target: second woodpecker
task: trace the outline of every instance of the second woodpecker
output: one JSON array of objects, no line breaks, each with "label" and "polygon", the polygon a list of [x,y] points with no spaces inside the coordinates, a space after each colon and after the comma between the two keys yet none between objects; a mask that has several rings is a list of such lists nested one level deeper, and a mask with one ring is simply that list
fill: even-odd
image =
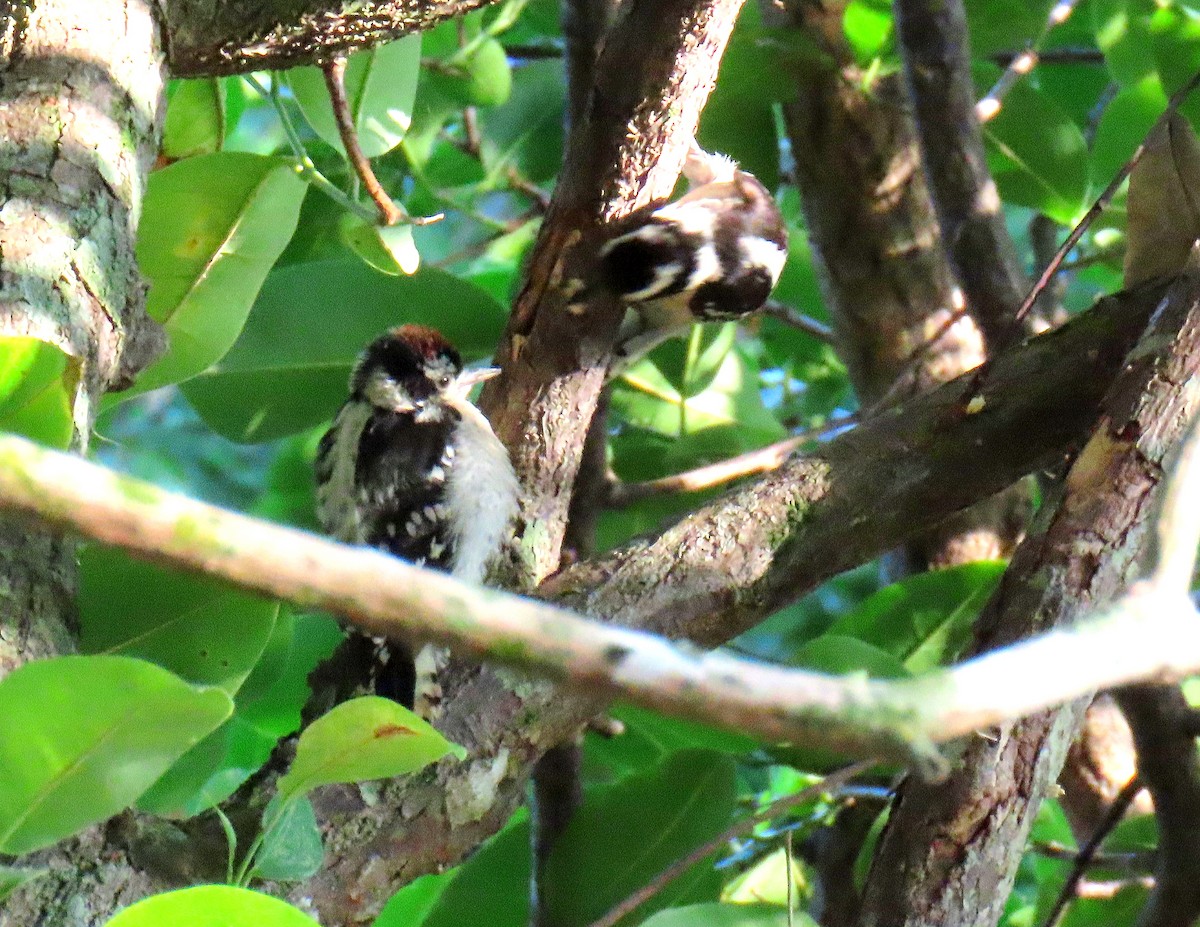
[{"label": "second woodpecker", "polygon": [[694,322],[739,320],[763,306],[782,273],[787,255],[787,228],[776,203],[762,183],[727,157],[702,151],[693,141],[682,171],[691,189],[680,198],[657,209],[633,229],[617,235],[600,248],[597,272],[599,285],[618,295],[632,310],[618,335],[616,369],[622,368],[664,340],[681,333]]}]

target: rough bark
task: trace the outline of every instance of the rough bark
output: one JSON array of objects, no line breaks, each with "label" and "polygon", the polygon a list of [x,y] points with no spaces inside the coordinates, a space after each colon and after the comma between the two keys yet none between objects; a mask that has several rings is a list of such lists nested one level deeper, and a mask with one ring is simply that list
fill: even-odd
[{"label": "rough bark", "polygon": [[486,5],[494,0],[372,0],[350,3],[333,0],[163,0],[162,5],[168,39],[168,62],[173,75],[181,77],[223,75],[317,63],[338,53],[378,45]]},{"label": "rough bark", "polygon": [[[155,155],[163,80],[158,21],[142,0],[42,0],[36,3],[19,1],[0,7],[0,284],[0,335],[30,335],[60,347],[71,359],[69,369],[75,390],[73,446],[86,448],[97,402],[105,388],[127,382],[160,348],[158,329],[144,315],[143,286],[133,257],[136,228],[148,169]],[[74,649],[75,544],[27,522],[3,518],[0,527],[0,676],[30,660]],[[102,855],[103,835],[97,828],[30,861],[53,870],[8,901],[0,919],[6,927],[48,923],[68,925],[102,919],[116,901],[141,895],[119,855]]]},{"label": "rough bark", "polygon": [[921,141],[921,151],[947,254],[964,295],[967,310],[985,334],[991,349],[998,349],[1020,335],[1015,315],[1028,287],[1007,228],[998,191],[986,163],[982,134],[976,115],[965,7],[960,0],[898,0],[894,13],[905,73]]},{"label": "rough bark", "polygon": [[[1009,571],[979,622],[974,650],[981,652],[1072,621],[1083,611],[1110,600],[1133,579],[1149,512],[1157,497],[1165,459],[1198,407],[1199,396],[1187,384],[1200,366],[1200,292],[1193,277],[1176,284],[1104,401],[1101,422],[1067,474],[1060,502],[1046,504],[1034,531],[1019,547]],[[861,927],[938,924],[990,927],[999,921],[1038,805],[1058,772],[1087,704],[1087,699],[980,735],[967,743],[958,772],[936,789],[910,779],[895,804],[865,889]]]}]

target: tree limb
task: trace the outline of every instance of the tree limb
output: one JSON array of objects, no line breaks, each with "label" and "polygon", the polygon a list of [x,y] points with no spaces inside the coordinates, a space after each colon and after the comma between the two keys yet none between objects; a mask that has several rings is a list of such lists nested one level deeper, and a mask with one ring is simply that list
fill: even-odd
[{"label": "tree limb", "polygon": [[335,55],[380,44],[410,33],[426,30],[441,22],[486,5],[495,0],[365,0],[356,4],[333,0],[163,0],[169,67],[175,77],[217,76],[319,63]]}]

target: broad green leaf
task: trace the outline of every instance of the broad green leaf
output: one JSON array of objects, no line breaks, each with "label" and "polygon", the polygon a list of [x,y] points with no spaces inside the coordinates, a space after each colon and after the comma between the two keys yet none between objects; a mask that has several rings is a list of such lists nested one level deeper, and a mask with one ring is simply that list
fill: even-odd
[{"label": "broad green leaf", "polygon": [[[1172,93],[1187,83],[1200,67],[1200,10],[1182,3],[1165,3],[1157,6],[1149,20],[1155,62],[1164,88],[1168,93]],[[1193,94],[1180,106],[1180,111],[1193,119],[1200,117],[1200,105]]]},{"label": "broad green leaf", "polygon": [[258,878],[276,881],[302,881],[319,870],[323,862],[324,852],[321,834],[311,802],[303,796],[284,802],[278,793],[268,805],[263,814],[264,828],[264,840],[254,860],[253,873]]},{"label": "broad green leaf", "polygon": [[234,705],[220,689],[191,686],[169,672],[145,661],[115,656],[77,656],[30,663],[16,670],[0,683],[0,766],[4,771],[4,788],[0,789],[0,852],[18,854],[47,846],[87,826],[115,814],[137,799],[175,760],[228,717]]},{"label": "broad green leaf", "polygon": [[375,696],[365,696],[340,704],[311,724],[300,737],[291,767],[278,783],[279,794],[286,801],[321,785],[392,777],[414,772],[450,753],[463,760],[466,751],[447,740],[429,724],[404,707],[388,699]]},{"label": "broad green leaf", "polygon": [[1103,53],[1109,72],[1114,80],[1122,86],[1134,85],[1154,75],[1156,71],[1153,51],[1153,41],[1150,29],[1150,18],[1157,6],[1150,0],[1093,0],[1088,4],[1097,45]]},{"label": "broad green leaf", "polygon": [[604,768],[608,778],[621,777],[662,763],[670,754],[686,749],[704,749],[742,756],[758,747],[758,742],[751,738],[715,729],[699,723],[666,717],[648,709],[633,705],[620,704],[610,712],[613,718],[621,722],[626,728],[619,736],[605,737],[591,732],[586,739],[586,758],[590,765]]},{"label": "broad green leaf", "polygon": [[1005,568],[1002,561],[981,561],[907,577],[880,590],[831,625],[826,633],[860,639],[892,655],[911,672],[921,672],[954,659],[969,640],[974,620],[1000,580]]},{"label": "broad green leaf", "polygon": [[854,51],[855,58],[861,66],[866,66],[889,51],[894,44],[894,21],[890,4],[881,0],[850,0],[845,7],[843,15],[843,30],[847,40]]},{"label": "broad green leaf", "polygon": [[1023,48],[1038,36],[1047,21],[1047,15],[1056,0],[965,0],[972,55],[977,61],[994,53]]},{"label": "broad green leaf", "polygon": [[104,653],[138,657],[154,662],[191,682],[217,686],[232,696],[236,693],[261,656],[278,618],[279,603],[242,592],[212,579],[182,573],[133,559],[121,550],[92,545],[81,553],[81,650],[86,653]]},{"label": "broad green leaf", "polygon": [[510,164],[516,164],[527,178],[535,182],[548,181],[556,175],[562,163],[563,143],[563,117],[565,106],[565,89],[560,62],[544,61],[522,66],[520,77],[505,105],[484,110],[480,120],[484,163],[490,176],[501,178]]},{"label": "broad green leaf", "polygon": [[220,363],[184,386],[184,394],[212,429],[239,441],[264,441],[313,427],[329,419],[346,397],[346,384],[358,353],[371,340],[389,328],[405,322],[420,322],[437,327],[469,360],[491,354],[502,329],[506,312],[485,291],[438,268],[426,267],[410,277],[381,274],[355,258],[299,264],[277,270],[268,277],[239,340]]},{"label": "broad green leaf", "polygon": [[374,927],[445,927],[461,927],[465,924],[485,924],[489,927],[526,927],[529,922],[529,887],[531,878],[530,827],[527,811],[519,809],[502,830],[481,847],[464,863],[447,874],[453,877],[447,884],[431,885],[418,896],[399,899],[395,907],[399,913],[429,911],[423,920],[402,921],[394,917],[385,920],[382,914]]},{"label": "broad green leaf", "polygon": [[1098,124],[1092,150],[1092,184],[1099,189],[1107,186],[1133,154],[1166,107],[1167,97],[1157,74],[1150,74],[1141,80],[1122,88],[1105,108]]},{"label": "broad green leaf", "polygon": [[790,661],[793,665],[837,675],[864,674],[880,678],[902,678],[911,675],[902,662],[894,655],[864,640],[842,634],[826,633],[803,645],[791,656]]},{"label": "broad green leaf", "polygon": [[216,77],[171,81],[167,113],[163,132],[162,153],[164,157],[174,160],[220,151],[224,140],[226,113],[225,82]]},{"label": "broad green leaf", "polygon": [[367,223],[356,215],[345,214],[339,224],[343,240],[372,267],[386,274],[393,275],[416,273],[421,258],[414,242],[412,224],[403,224],[390,227]]},{"label": "broad green leaf", "polygon": [[656,365],[652,357],[641,360],[624,373],[613,393],[612,406],[629,423],[669,437],[692,435],[723,426],[734,430],[733,437],[742,450],[786,437],[785,429],[764,405],[759,388],[757,365],[742,351],[736,347],[729,352],[706,390],[685,400],[681,394],[682,384],[672,383]]},{"label": "broad green leaf", "polygon": [[224,356],[236,339],[266,275],[294,232],[305,189],[290,160],[231,152],[222,152],[186,159],[151,175],[144,206],[137,252],[139,265],[151,284],[147,305],[148,314],[164,325],[170,341],[168,353],[146,371],[123,397],[191,378]]},{"label": "broad green leaf", "polygon": [[495,38],[484,38],[473,53],[465,61],[447,68],[430,68],[423,78],[438,92],[462,105],[493,107],[507,102],[513,86],[512,69],[503,46]]},{"label": "broad green leaf", "polygon": [[310,695],[307,676],[344,639],[340,630],[331,619],[321,616],[303,615],[294,617],[285,610],[262,657],[238,692],[234,715],[182,757],[138,800],[138,808],[160,815],[187,819],[225,800],[267,761],[280,738],[299,730],[302,710]]},{"label": "broad green leaf", "polygon": [[[371,927],[416,927],[425,925],[427,918],[447,888],[459,875],[461,869],[452,869],[445,872],[419,877],[395,893],[372,923]],[[514,884],[525,885],[530,877],[527,871],[523,877],[514,880]],[[488,852],[486,847],[471,856],[471,863],[480,855]],[[524,849],[528,859],[528,832],[526,827]],[[488,919],[490,927],[500,927],[495,921]],[[524,910],[527,919],[527,902],[528,892],[525,892],[526,906]],[[462,869],[471,864],[467,862]]]},{"label": "broad green leaf", "polygon": [[2,902],[23,885],[48,874],[50,870],[42,868],[29,868],[0,865],[0,902]]},{"label": "broad green leaf", "polygon": [[[348,57],[344,81],[348,105],[363,153],[369,159],[385,154],[400,143],[411,125],[421,57],[421,33],[413,33],[394,41],[368,50],[355,52]],[[287,72],[287,80],[307,120],[323,141],[340,152],[344,150],[322,72],[318,67],[297,67]]]},{"label": "broad green leaf", "polygon": [[667,909],[644,921],[642,927],[817,927],[816,922],[804,912],[794,912],[790,922],[786,909],[775,905],[719,903],[706,903]]},{"label": "broad green leaf", "polygon": [[[734,764],[730,758],[709,752],[688,750],[674,754],[659,768],[592,791],[556,843],[546,864],[546,906],[554,923],[568,927],[589,924],[678,859],[714,837],[729,825],[736,797]],[[720,881],[708,860],[679,877],[622,923],[635,925],[654,911],[687,901],[715,900]]]},{"label": "broad green leaf", "polygon": [[1019,83],[1010,90],[1000,111],[983,128],[989,163],[1005,201],[1040,211],[1069,227],[1086,206],[1089,177],[1087,144],[1079,127],[1054,101],[1025,83]]},{"label": "broad green leaf", "polygon": [[35,338],[0,336],[0,431],[21,434],[48,446],[62,449],[69,445],[74,433],[72,409],[75,381],[78,375],[78,364],[56,346]]},{"label": "broad green leaf", "polygon": [[320,927],[317,921],[283,901],[261,893],[226,885],[209,885],[178,890],[156,895],[139,902],[119,913],[106,923],[106,927],[251,927]]}]

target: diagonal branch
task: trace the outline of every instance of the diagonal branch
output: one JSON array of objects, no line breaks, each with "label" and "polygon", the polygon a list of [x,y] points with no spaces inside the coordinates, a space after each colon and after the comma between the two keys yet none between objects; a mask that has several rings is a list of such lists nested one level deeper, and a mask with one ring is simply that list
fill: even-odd
[{"label": "diagonal branch", "polygon": [[351,4],[334,0],[265,0],[249,3],[239,0],[211,0],[200,4],[191,0],[166,0],[162,3],[170,69],[175,77],[217,76],[319,63],[331,56],[387,42],[407,34],[432,28],[438,23],[486,5],[495,0],[367,0]]}]

